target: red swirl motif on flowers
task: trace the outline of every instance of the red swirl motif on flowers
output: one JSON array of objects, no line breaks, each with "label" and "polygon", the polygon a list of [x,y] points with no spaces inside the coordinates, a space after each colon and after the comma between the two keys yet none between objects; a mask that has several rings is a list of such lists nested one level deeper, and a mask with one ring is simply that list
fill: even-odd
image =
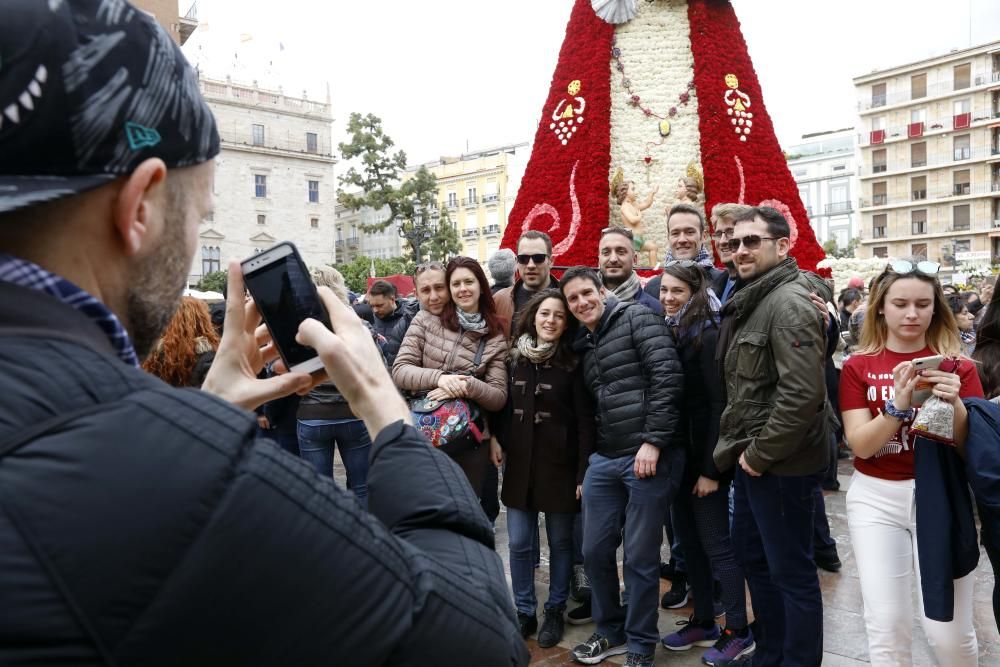
[{"label": "red swirl motif on flowers", "polygon": [[[572,215],[569,229],[564,239],[553,246],[552,252],[554,257],[560,256],[570,249],[576,239],[582,217],[579,203],[576,195],[575,182],[576,172],[579,160],[574,163],[569,182],[569,194],[572,207]],[[522,225],[522,233],[528,231],[535,219],[543,215],[548,215],[553,219],[548,229],[539,230],[547,233],[551,238],[561,227],[560,217],[557,208],[545,203],[541,203],[532,208]]]}]

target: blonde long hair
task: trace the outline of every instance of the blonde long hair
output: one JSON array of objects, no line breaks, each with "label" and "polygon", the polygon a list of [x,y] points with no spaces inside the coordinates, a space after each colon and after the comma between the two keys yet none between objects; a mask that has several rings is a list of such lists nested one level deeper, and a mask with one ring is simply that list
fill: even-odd
[{"label": "blonde long hair", "polygon": [[896,281],[903,279],[917,279],[932,285],[934,293],[934,310],[929,327],[925,333],[926,344],[936,354],[958,357],[962,352],[961,341],[958,334],[957,322],[937,278],[916,273],[898,274],[887,270],[877,278],[865,312],[859,348],[856,353],[860,355],[877,355],[885,350],[888,337],[888,328],[883,313],[885,300],[889,289]]}]

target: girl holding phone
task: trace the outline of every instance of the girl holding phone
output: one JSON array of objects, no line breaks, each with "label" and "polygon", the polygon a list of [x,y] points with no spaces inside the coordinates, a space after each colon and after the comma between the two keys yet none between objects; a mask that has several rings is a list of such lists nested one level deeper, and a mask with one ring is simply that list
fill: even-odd
[{"label": "girl holding phone", "polygon": [[[847,497],[847,515],[863,596],[871,665],[911,665],[912,611],[911,585],[914,575],[920,592],[915,512],[914,435],[909,429],[915,417],[914,393],[919,383],[930,385],[930,393],[955,406],[954,441],[960,448],[967,434],[968,415],[960,398],[984,395],[975,366],[967,357],[952,363],[962,352],[957,323],[936,276],[940,265],[934,262],[894,260],[876,280],[864,318],[859,348],[842,367],[840,399],[846,436],[855,456],[855,471]],[[957,667],[977,665],[978,646],[973,623],[974,572],[954,582],[954,620],[946,623],[927,619],[920,599],[922,626],[939,664]],[[941,365],[915,360],[938,355],[945,358]]]}]

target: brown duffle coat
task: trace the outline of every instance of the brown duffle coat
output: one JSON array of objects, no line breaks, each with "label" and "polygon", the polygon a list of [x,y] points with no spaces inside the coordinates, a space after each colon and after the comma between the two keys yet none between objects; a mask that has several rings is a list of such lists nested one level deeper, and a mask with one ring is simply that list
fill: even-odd
[{"label": "brown duffle coat", "polygon": [[583,380],[582,364],[571,371],[550,364],[538,365],[521,358],[510,374],[508,421],[502,439],[506,462],[501,498],[506,506],[530,511],[573,513],[581,510],[575,494],[577,484],[582,484],[589,456],[594,450],[595,428],[593,399]]}]

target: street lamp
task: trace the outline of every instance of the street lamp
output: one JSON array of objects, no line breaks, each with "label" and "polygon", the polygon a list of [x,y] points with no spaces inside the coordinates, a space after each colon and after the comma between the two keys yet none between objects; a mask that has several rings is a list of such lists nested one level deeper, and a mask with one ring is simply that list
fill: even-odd
[{"label": "street lamp", "polygon": [[421,245],[430,241],[433,235],[433,229],[438,218],[436,211],[432,210],[425,214],[419,200],[415,199],[413,203],[413,211],[410,230],[405,228],[405,223],[401,223],[397,229],[399,236],[408,242],[413,250],[415,261],[418,265],[422,260]]}]

